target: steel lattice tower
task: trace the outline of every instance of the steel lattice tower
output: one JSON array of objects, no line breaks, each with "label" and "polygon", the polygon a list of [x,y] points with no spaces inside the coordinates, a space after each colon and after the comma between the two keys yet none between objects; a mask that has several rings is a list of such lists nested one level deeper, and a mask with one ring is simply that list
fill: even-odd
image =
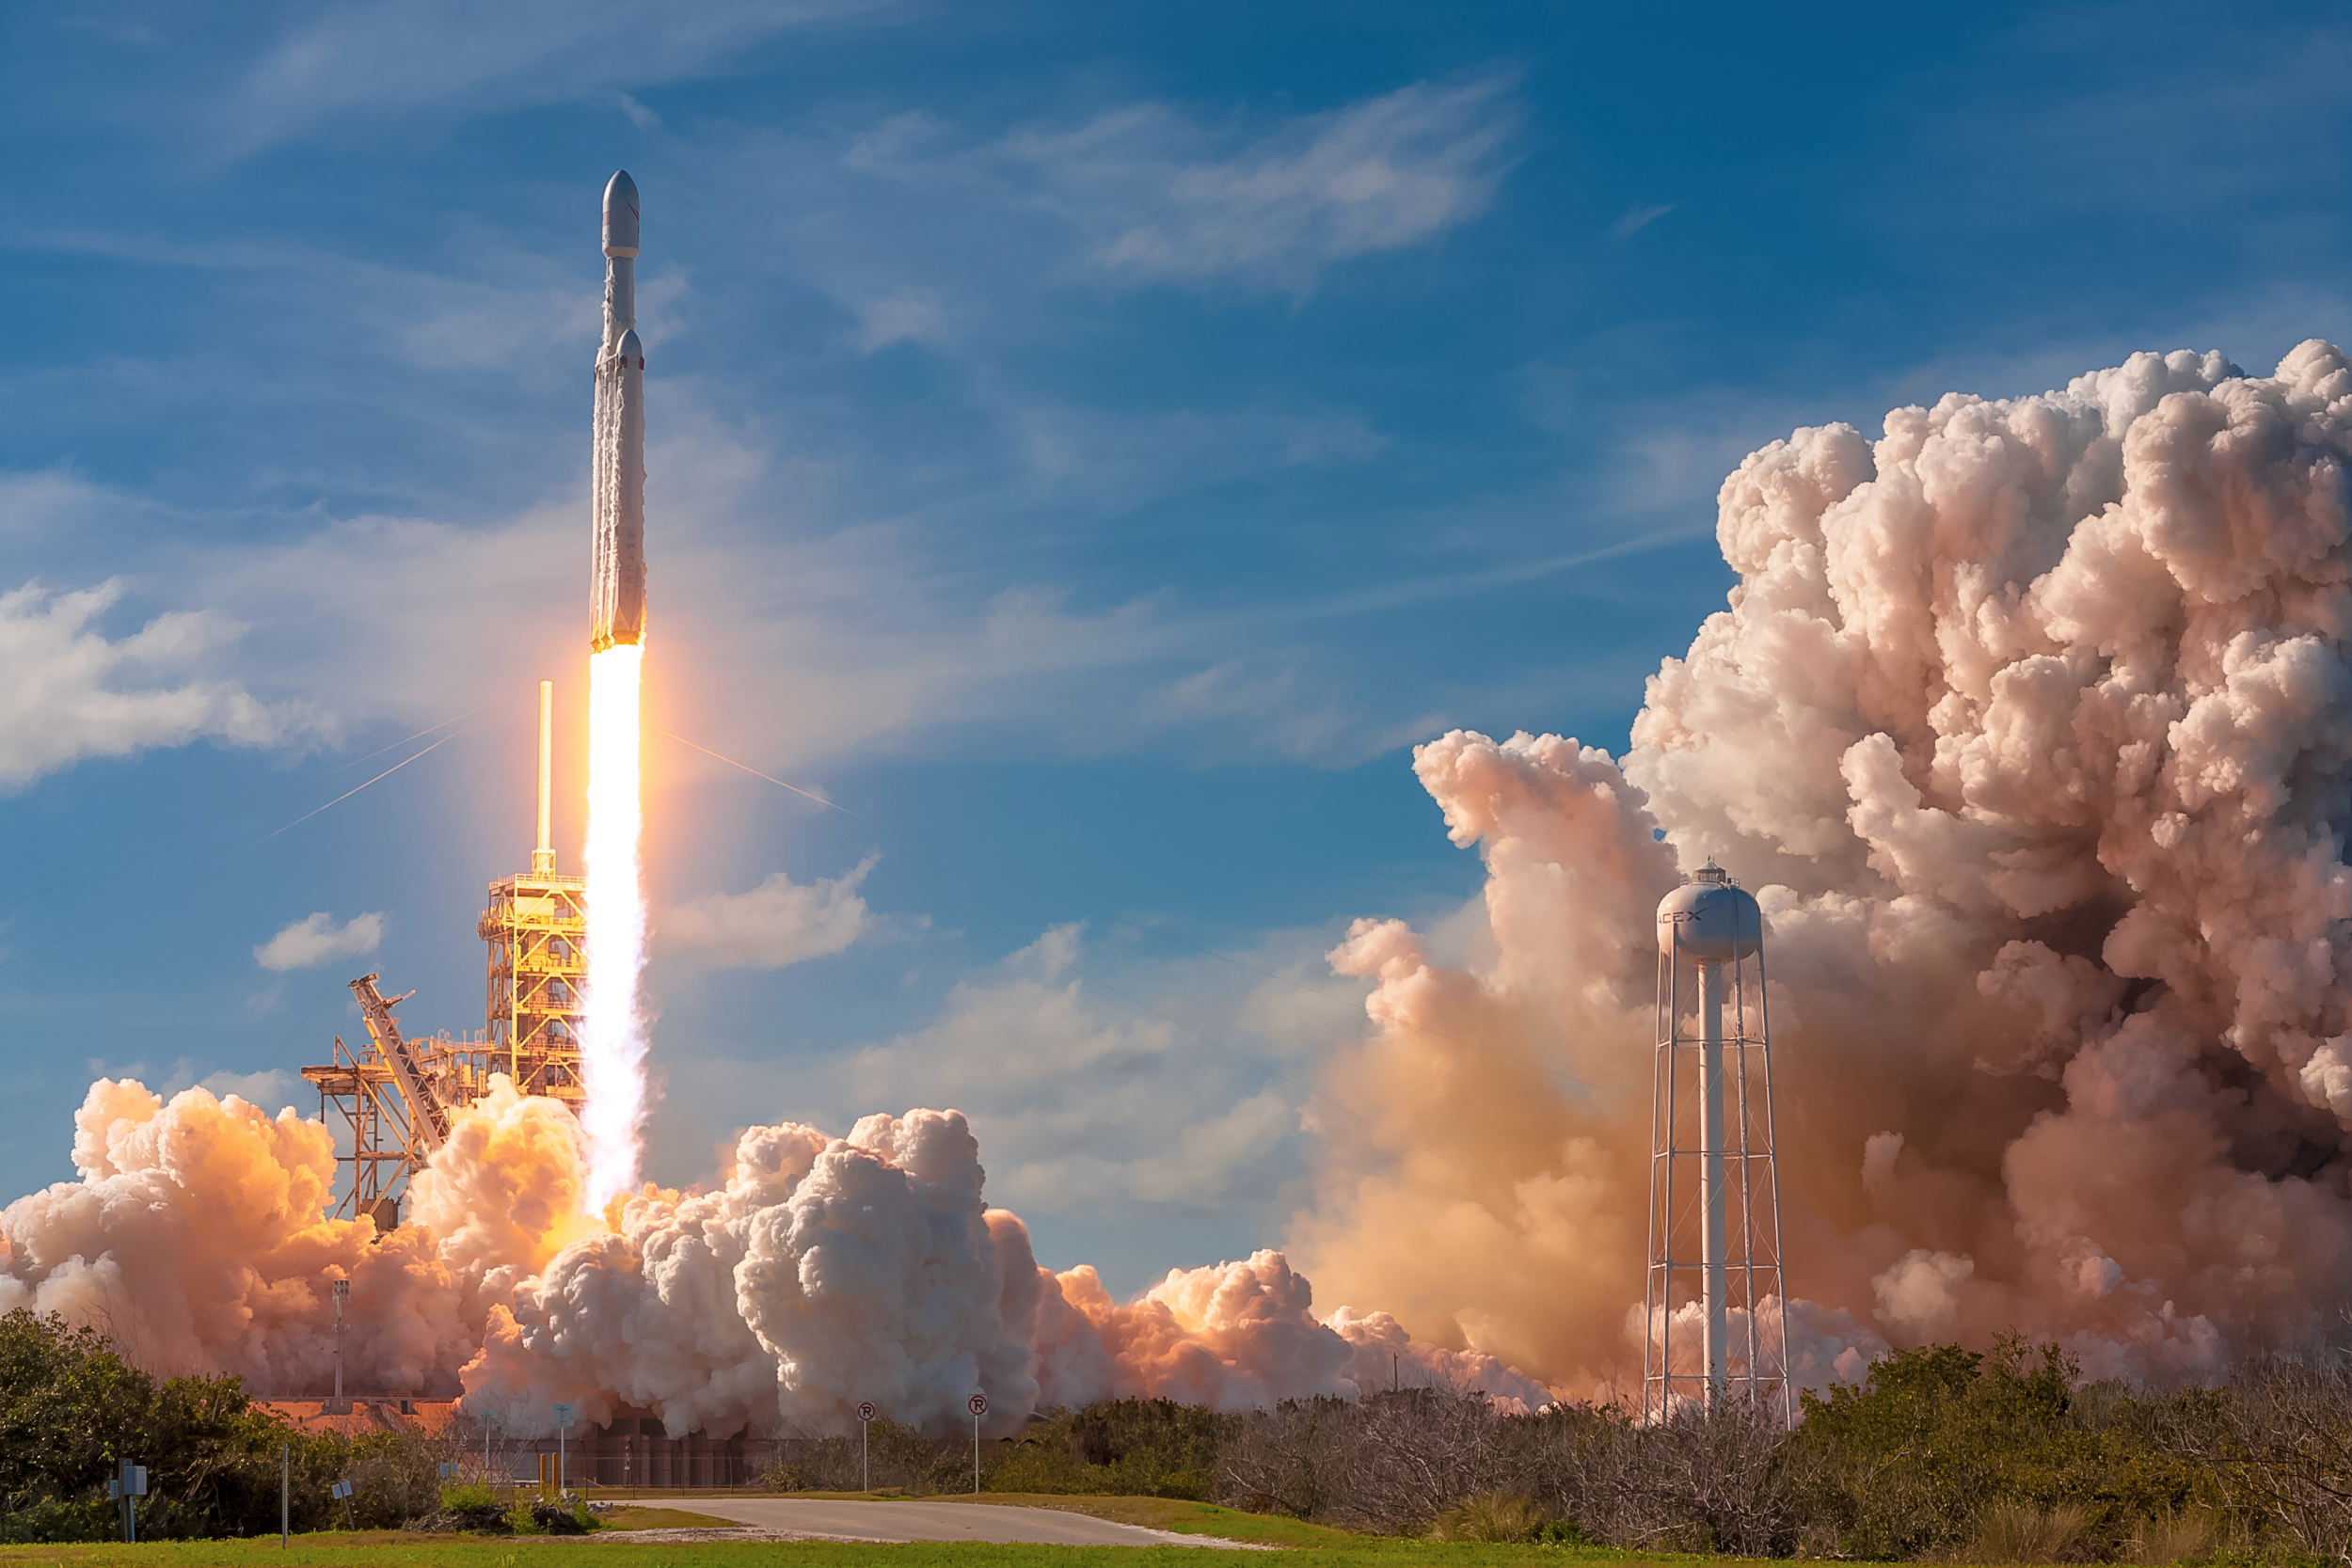
[{"label": "steel lattice tower", "polygon": [[[1711,860],[1660,903],[1652,1160],[1644,1370],[1644,1420],[1656,1421],[1692,1402],[1710,1408],[1729,1399],[1746,1399],[1792,1419],[1769,1041],[1760,908]],[[1688,1311],[1699,1308],[1695,1346]]]}]

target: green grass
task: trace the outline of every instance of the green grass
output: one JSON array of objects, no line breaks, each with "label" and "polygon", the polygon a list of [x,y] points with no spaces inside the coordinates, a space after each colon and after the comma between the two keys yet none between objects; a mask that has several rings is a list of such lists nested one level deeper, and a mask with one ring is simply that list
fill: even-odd
[{"label": "green grass", "polygon": [[[1277,1560],[1261,1552],[1220,1551],[1212,1547],[1102,1547],[962,1543],[877,1544],[816,1542],[639,1544],[541,1537],[490,1538],[386,1531],[297,1535],[284,1551],[274,1537],[245,1541],[97,1545],[0,1546],[0,1568],[54,1564],[77,1568],[290,1568],[294,1565],[405,1568],[1264,1568],[1279,1560],[1279,1568],[1569,1568],[1574,1563],[1626,1568],[1650,1563],[1693,1568],[1713,1560],[1602,1549],[1438,1543],[1358,1535],[1278,1515],[1248,1513],[1205,1503],[1148,1497],[987,1493],[934,1496],[921,1500],[1057,1509],[1152,1528],[1288,1548]],[[734,1528],[736,1523],[675,1508],[622,1506],[601,1518],[613,1528]],[[846,1500],[889,1501],[889,1494],[798,1494]],[[742,1492],[710,1492],[709,1497],[746,1497]],[[593,1565],[576,1555],[594,1552]]]},{"label": "green grass", "polygon": [[[325,1533],[295,1537],[291,1549],[281,1551],[277,1540],[0,1547],[0,1564],[56,1564],[89,1568],[260,1568],[298,1564],[327,1568],[591,1568],[578,1554],[593,1553],[595,1568],[1266,1568],[1266,1555],[1186,1547],[1095,1547],[946,1543],[875,1545],[830,1543],[614,1544],[591,1537],[564,1540],[427,1537],[399,1532]],[[1628,1565],[1653,1562],[1695,1566],[1705,1560],[1599,1550],[1420,1543],[1366,1537],[1344,1537],[1345,1546],[1307,1546],[1280,1558],[1281,1568],[1524,1568],[1586,1562]]]},{"label": "green grass", "polygon": [[739,1521],[675,1509],[622,1503],[613,1505],[609,1512],[595,1515],[606,1528],[622,1530],[691,1528],[741,1528]]}]

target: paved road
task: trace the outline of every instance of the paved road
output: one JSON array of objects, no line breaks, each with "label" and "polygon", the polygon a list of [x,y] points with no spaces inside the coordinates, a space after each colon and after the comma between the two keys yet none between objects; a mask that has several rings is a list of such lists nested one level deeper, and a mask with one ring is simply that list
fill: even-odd
[{"label": "paved road", "polygon": [[724,1498],[700,1497],[677,1501],[674,1506],[766,1529],[897,1542],[973,1542],[1082,1544],[1232,1546],[1233,1543],[1160,1531],[1057,1510],[916,1500],[874,1502],[772,1497]]}]

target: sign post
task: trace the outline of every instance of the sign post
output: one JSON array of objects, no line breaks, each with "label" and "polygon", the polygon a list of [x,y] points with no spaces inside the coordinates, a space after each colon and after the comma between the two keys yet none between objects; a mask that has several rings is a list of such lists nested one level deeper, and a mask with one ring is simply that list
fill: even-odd
[{"label": "sign post", "polygon": [[135,1497],[148,1495],[148,1469],[126,1460],[119,1462],[117,1476],[109,1480],[108,1494],[119,1500],[119,1520],[125,1544],[136,1542]]},{"label": "sign post", "polygon": [[351,1483],[345,1481],[338,1481],[331,1488],[331,1495],[342,1501],[346,1513],[347,1528],[356,1529],[356,1519],[351,1498],[355,1489]]},{"label": "sign post", "polygon": [[281,1549],[288,1547],[290,1536],[290,1444],[281,1445]]},{"label": "sign post", "polygon": [[975,1479],[974,1491],[976,1497],[980,1491],[980,1421],[988,1407],[988,1402],[984,1394],[976,1392],[967,1402],[967,1406],[973,1416],[975,1424],[974,1472]]},{"label": "sign post", "polygon": [[559,1439],[556,1477],[558,1500],[560,1503],[564,1492],[564,1459],[565,1433],[575,1424],[576,1405],[570,1402],[558,1402],[553,1404],[554,1420]]},{"label": "sign post", "polygon": [[863,1402],[857,1408],[857,1415],[861,1424],[861,1455],[862,1491],[870,1492],[869,1427],[877,1413],[876,1408],[870,1402]]}]

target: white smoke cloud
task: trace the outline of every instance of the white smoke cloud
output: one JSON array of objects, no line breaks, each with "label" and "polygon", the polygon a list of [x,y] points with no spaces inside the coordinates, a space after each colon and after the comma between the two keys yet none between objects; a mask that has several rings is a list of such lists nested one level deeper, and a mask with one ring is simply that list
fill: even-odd
[{"label": "white smoke cloud", "polygon": [[866,1117],[842,1139],[793,1123],[749,1129],[712,1190],[685,1194],[649,1188],[597,1217],[581,1212],[586,1150],[580,1128],[559,1101],[523,1097],[500,1075],[412,1183],[407,1225],[380,1239],[370,1221],[322,1218],[336,1166],[326,1126],[190,1088],[167,1103],[136,1084],[102,1079],[77,1117],[74,1161],[81,1175],[0,1211],[0,1312],[24,1306],[105,1327],[142,1363],[167,1370],[231,1370],[263,1392],[316,1392],[332,1374],[331,1278],[353,1280],[345,1361],[348,1387],[456,1392],[520,1435],[544,1428],[551,1402],[575,1401],[593,1423],[625,1403],[652,1407],[672,1432],[845,1431],[860,1400],[930,1431],[960,1430],[972,1391],[991,1397],[990,1431],[1014,1433],[1040,1403],[1081,1404],[1117,1393],[1168,1392],[1231,1408],[1301,1395],[1351,1392],[1399,1366],[1416,1382],[1483,1387],[1525,1405],[1548,1392],[1490,1359],[1419,1343],[1386,1315],[1313,1317],[1311,1288],[1278,1253],[1169,1275],[1134,1305],[1115,1304],[1088,1269],[1058,1276],[1039,1268],[1020,1218],[985,1205],[978,1146],[961,1112]]},{"label": "white smoke cloud", "polygon": [[657,924],[657,940],[664,951],[691,955],[705,966],[771,969],[846,950],[874,927],[874,917],[858,890],[880,858],[870,853],[843,877],[796,884],[782,871],[770,875],[758,887],[743,894],[711,894],[663,911]]},{"label": "white smoke cloud", "polygon": [[81,1179],[24,1196],[0,1212],[0,1312],[21,1307],[103,1327],[140,1364],[166,1372],[236,1371],[259,1392],[309,1393],[331,1386],[334,1337],[328,1285],[338,1275],[353,1281],[346,1363],[380,1387],[452,1390],[471,1339],[459,1319],[459,1291],[424,1233],[405,1229],[378,1240],[370,1221],[324,1218],[335,1173],[333,1137],[323,1124],[286,1110],[272,1117],[249,1103],[193,1087],[165,1102],[137,1084],[100,1079],[76,1116],[72,1160]]},{"label": "white smoke cloud", "polygon": [[[2210,354],[2143,355],[2042,396],[1896,409],[1876,443],[1844,425],[1804,430],[1750,456],[1722,487],[1719,541],[1741,580],[1683,657],[1663,661],[1622,761],[1559,737],[1450,736],[1420,749],[1416,766],[1456,837],[1485,855],[1490,959],[1449,968],[1401,924],[1360,922],[1334,965],[1376,979],[1373,1037],[1338,1066],[1369,1126],[1327,1125],[1318,1198],[1293,1225],[1292,1256],[1347,1296],[1376,1300],[1441,1344],[1469,1330],[1557,1386],[1622,1378],[1629,1350],[1614,1331],[1641,1275],[1637,1196],[1647,1148],[1650,907],[1685,865],[1712,852],[1758,892],[1769,924],[1790,1284],[1852,1350],[1876,1322],[1899,1344],[2020,1327],[2121,1376],[2210,1374],[2239,1346],[2293,1341],[2352,1285],[2352,1207],[2344,1196],[2352,879],[2342,860],[2346,820],[2352,366],[2329,344],[2305,342],[2263,378]],[[1562,1069],[1591,1086],[1562,1085],[1506,1059]]]},{"label": "white smoke cloud", "polygon": [[267,941],[252,949],[257,962],[262,969],[282,972],[373,952],[382,940],[384,914],[380,911],[361,913],[338,926],[329,912],[318,911],[288,924]]},{"label": "white smoke cloud", "polygon": [[[155,616],[137,631],[110,641],[97,623],[125,592],[119,578],[90,588],[59,594],[35,583],[0,594],[0,664],[9,674],[0,685],[0,786],[21,785],[87,758],[121,756],[205,738],[247,748],[274,745],[306,726],[298,709],[264,704],[237,684],[192,677],[209,656],[235,641],[243,628],[209,611],[174,611]],[[140,684],[151,675],[166,684]]]}]

